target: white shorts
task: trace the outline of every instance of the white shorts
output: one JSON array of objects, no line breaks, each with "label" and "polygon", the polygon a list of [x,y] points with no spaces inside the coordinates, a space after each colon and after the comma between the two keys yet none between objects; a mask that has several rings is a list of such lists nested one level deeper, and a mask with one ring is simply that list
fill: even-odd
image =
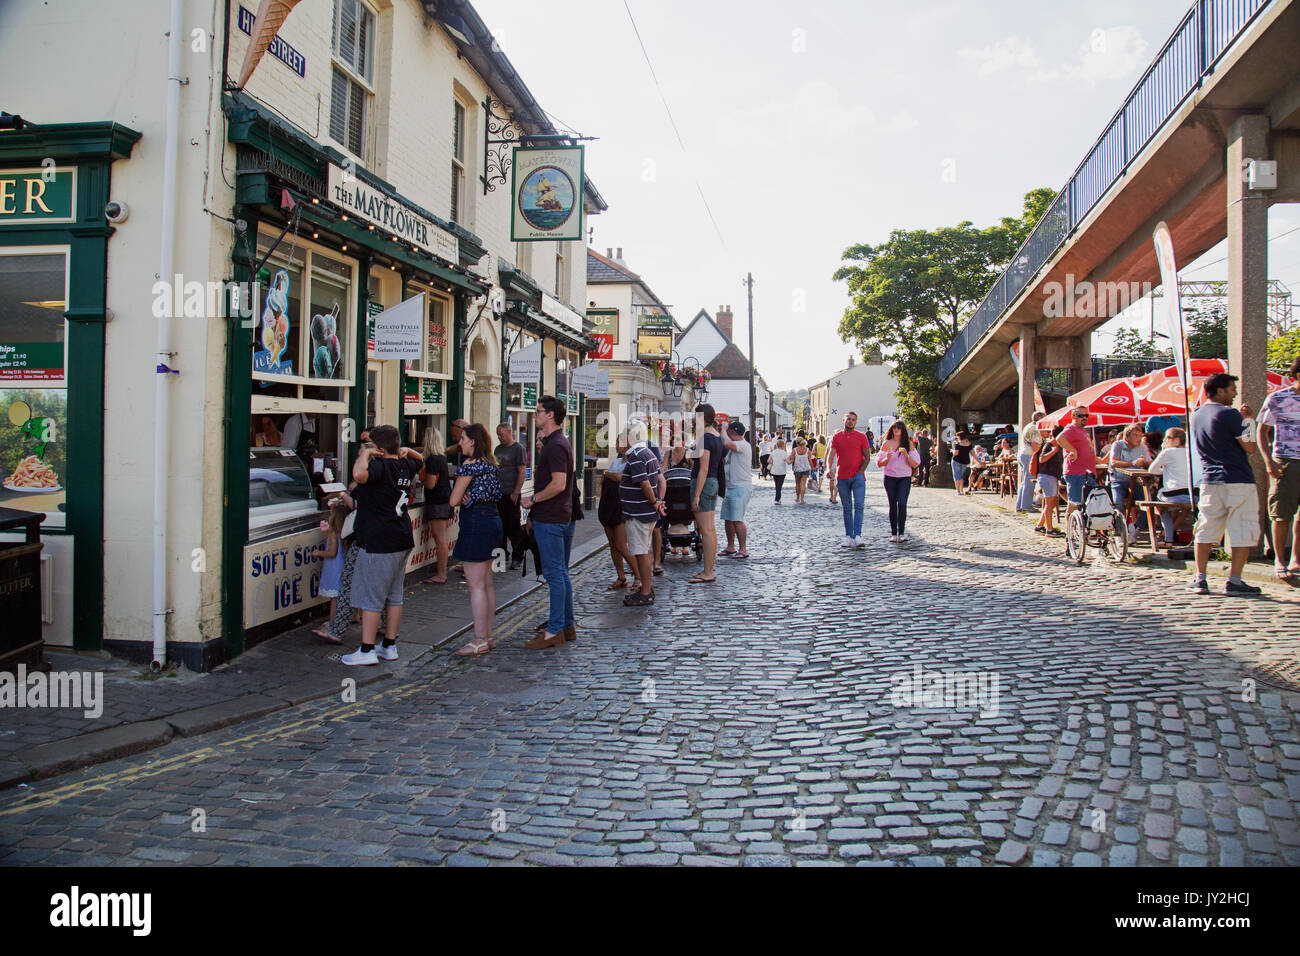
[{"label": "white shorts", "polygon": [[1252,547],[1257,543],[1260,531],[1257,488],[1254,484],[1239,483],[1235,484],[1202,484],[1199,502],[1199,514],[1195,526],[1194,539],[1196,543],[1217,544],[1226,536],[1230,548]]},{"label": "white shorts", "polygon": [[652,546],[653,533],[656,523],[655,521],[643,521],[636,519],[629,519],[624,522],[629,553],[634,556],[649,554]]}]

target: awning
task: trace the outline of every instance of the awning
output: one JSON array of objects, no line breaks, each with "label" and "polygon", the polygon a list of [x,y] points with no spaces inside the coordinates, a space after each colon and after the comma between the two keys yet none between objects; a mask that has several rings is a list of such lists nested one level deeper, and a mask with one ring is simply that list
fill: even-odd
[{"label": "awning", "polygon": [[567,346],[583,352],[595,351],[597,343],[587,336],[518,301],[511,301],[505,316],[507,320],[544,338],[549,338]]}]

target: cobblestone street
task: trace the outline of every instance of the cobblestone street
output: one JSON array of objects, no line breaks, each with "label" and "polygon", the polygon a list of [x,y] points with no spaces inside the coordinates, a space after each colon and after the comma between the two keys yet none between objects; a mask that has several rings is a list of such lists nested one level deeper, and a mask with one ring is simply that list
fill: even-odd
[{"label": "cobblestone street", "polygon": [[[1300,593],[1272,587],[1253,600],[1189,595],[1184,574],[1142,566],[1067,565],[1061,542],[1037,539],[1008,519],[944,490],[914,490],[906,545],[891,545],[878,471],[869,475],[865,552],[841,549],[839,507],[810,492],[807,505],[773,505],[771,483],[757,485],[750,509],[750,561],[719,559],[717,584],[687,585],[697,565],[670,558],[651,608],[624,609],[604,554],[585,562],[576,573],[579,641],[562,649],[533,652],[520,646],[542,615],[546,594],[530,596],[498,618],[498,648],[480,659],[457,659],[445,648],[422,671],[359,690],[356,704],[320,700],[229,729],[0,795],[0,863],[210,863],[680,864],[1119,865],[1300,865],[1300,696],[1250,681],[1252,667],[1300,653]],[[912,708],[899,696],[919,672],[928,687],[937,672],[976,672],[979,699]]]}]

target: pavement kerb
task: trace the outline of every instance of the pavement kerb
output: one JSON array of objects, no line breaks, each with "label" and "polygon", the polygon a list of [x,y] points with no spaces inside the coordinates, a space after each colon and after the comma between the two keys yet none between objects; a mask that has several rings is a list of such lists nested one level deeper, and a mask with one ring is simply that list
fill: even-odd
[{"label": "pavement kerb", "polygon": [[[144,721],[136,721],[26,748],[0,763],[0,790],[159,748],[175,738],[191,738],[338,693],[340,685],[331,678],[323,679],[314,677],[265,691],[248,693],[213,704]],[[403,672],[439,648],[472,630],[471,622],[436,644],[426,647],[404,662]],[[592,540],[584,552],[571,559],[570,567],[577,567],[608,548],[607,542],[602,538]],[[545,587],[545,582],[536,582],[526,590],[500,604],[496,610],[498,614]],[[355,675],[358,687],[396,678],[393,671]]]},{"label": "pavement kerb", "polygon": [[[1162,553],[1152,554],[1144,549],[1141,553],[1130,550],[1129,554],[1139,563],[1160,570],[1188,572],[1194,565],[1187,560],[1171,558]],[[1031,527],[995,502],[982,500],[978,495],[962,495],[967,503],[980,506],[1002,522],[1019,530],[1027,537],[1032,536]],[[1271,569],[1248,565],[1243,571],[1242,578],[1268,590],[1295,591],[1294,587],[1278,581],[1271,573]],[[1212,561],[1207,570],[1207,579],[1226,582],[1228,576],[1226,563]]]}]

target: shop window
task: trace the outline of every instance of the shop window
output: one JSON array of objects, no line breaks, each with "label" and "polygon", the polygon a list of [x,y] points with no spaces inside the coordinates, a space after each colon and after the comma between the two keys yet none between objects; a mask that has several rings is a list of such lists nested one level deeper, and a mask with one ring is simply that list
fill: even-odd
[{"label": "shop window", "polygon": [[69,479],[66,456],[67,408],[66,342],[67,250],[62,247],[23,247],[0,250],[0,507],[45,513],[42,530],[63,529]]},{"label": "shop window", "polygon": [[372,92],[375,26],[376,16],[361,0],[335,0],[332,82],[329,125],[331,138],[356,155],[365,158],[365,138],[367,117]]},{"label": "shop window", "polygon": [[[507,409],[531,412],[535,410],[536,399],[541,396],[537,389],[540,385],[532,383],[507,383]],[[512,342],[510,349],[511,354],[529,346],[537,341],[537,337],[525,332],[521,333],[516,328],[510,327],[507,332],[508,340]],[[533,404],[529,407],[525,401],[526,396]]]},{"label": "shop window", "polygon": [[418,286],[408,287],[408,297],[424,292],[426,305],[423,332],[424,350],[419,358],[407,360],[403,364],[405,378],[403,402],[405,415],[426,418],[445,416],[448,391],[451,387],[451,376],[448,361],[447,337],[452,311],[452,301],[429,288]]},{"label": "shop window", "polygon": [[587,399],[586,412],[584,442],[585,453],[600,458],[612,457],[614,444],[612,430],[609,423],[609,399]]}]

